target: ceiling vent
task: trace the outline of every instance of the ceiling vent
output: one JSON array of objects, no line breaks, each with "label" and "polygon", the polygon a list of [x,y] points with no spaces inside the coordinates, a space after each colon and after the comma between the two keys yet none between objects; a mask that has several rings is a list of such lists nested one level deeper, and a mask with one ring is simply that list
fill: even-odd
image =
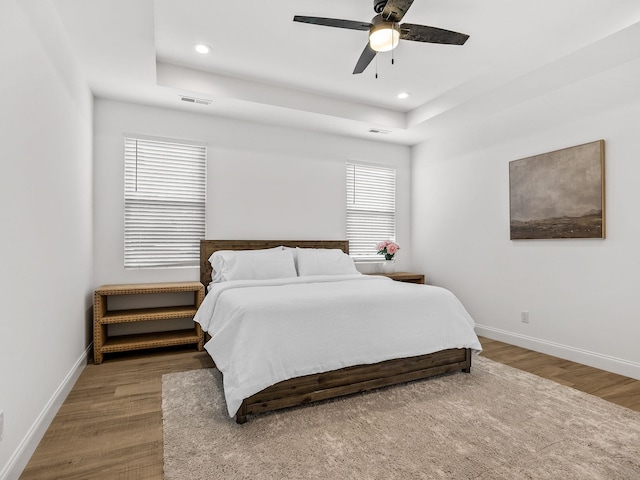
[{"label": "ceiling vent", "polygon": [[372,128],[367,131],[370,133],[377,134],[381,134],[386,135],[392,132],[389,130],[385,130]]},{"label": "ceiling vent", "polygon": [[192,97],[184,96],[181,95],[180,97],[183,102],[198,104],[205,105],[210,105],[212,102],[212,100],[205,99]]}]

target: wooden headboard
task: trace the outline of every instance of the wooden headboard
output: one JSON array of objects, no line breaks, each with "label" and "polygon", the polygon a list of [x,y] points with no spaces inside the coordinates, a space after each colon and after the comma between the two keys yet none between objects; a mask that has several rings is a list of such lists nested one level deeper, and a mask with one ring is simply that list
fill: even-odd
[{"label": "wooden headboard", "polygon": [[325,248],[340,249],[349,254],[349,244],[348,240],[201,240],[200,245],[200,280],[203,285],[208,286],[211,281],[212,268],[209,262],[210,257],[215,251],[222,250],[250,250],[271,248],[276,247],[281,245],[289,247],[312,248]]}]

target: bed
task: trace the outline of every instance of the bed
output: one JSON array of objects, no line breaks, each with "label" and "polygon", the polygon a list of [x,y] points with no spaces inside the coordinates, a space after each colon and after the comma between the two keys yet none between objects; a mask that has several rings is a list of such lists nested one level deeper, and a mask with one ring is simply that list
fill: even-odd
[{"label": "bed", "polygon": [[[470,372],[472,353],[482,350],[473,328],[473,320],[451,292],[435,287],[395,282],[385,277],[356,274],[334,275],[302,275],[298,277],[260,280],[247,280],[212,283],[213,270],[210,260],[215,252],[259,251],[293,249],[298,273],[302,273],[303,252],[305,261],[316,249],[323,254],[338,250],[348,254],[348,241],[266,241],[202,240],[200,248],[200,279],[209,292],[195,318],[210,337],[205,347],[222,373],[229,415],[239,423],[247,422],[247,416],[457,371]],[[385,332],[390,326],[368,320],[383,315],[382,309],[398,308],[391,298],[377,304],[366,295],[388,292],[399,301],[418,301],[413,310],[431,309],[422,297],[428,293],[448,306],[433,308],[443,320],[440,325],[427,326],[423,320],[418,328],[443,330],[444,340],[429,340],[437,335],[421,333],[423,340],[413,333],[414,326],[404,328],[405,315],[395,315],[392,322],[399,327]],[[380,361],[371,361],[370,351],[387,348],[399,350],[374,353]],[[362,306],[363,314],[351,314],[352,304]],[[399,342],[380,341],[380,335],[400,338]],[[454,320],[446,319],[449,309],[453,309]],[[406,314],[406,322],[416,314]],[[315,354],[329,357],[317,360]],[[448,348],[439,348],[440,342]],[[310,365],[302,365],[308,359]]]}]

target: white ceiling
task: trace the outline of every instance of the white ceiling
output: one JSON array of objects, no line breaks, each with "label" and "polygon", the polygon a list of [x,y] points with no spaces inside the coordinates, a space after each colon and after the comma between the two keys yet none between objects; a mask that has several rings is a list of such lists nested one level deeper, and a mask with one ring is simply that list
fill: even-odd
[{"label": "white ceiling", "polygon": [[[391,53],[379,54],[363,74],[352,75],[353,68],[366,43],[368,33],[292,22],[294,14],[368,21],[374,16],[372,0],[238,0],[52,0],[96,96],[188,110],[409,145],[428,139],[443,123],[507,108],[640,58],[640,2],[633,0],[416,0],[402,21],[440,27],[471,35],[465,46],[437,45],[403,41],[393,53],[395,64],[391,65]],[[212,100],[211,106],[185,104],[179,94]],[[193,51],[194,43],[210,44],[212,52],[205,57]],[[395,96],[402,91],[412,92],[408,100],[400,100]],[[368,133],[371,128],[388,130],[386,135]]]}]

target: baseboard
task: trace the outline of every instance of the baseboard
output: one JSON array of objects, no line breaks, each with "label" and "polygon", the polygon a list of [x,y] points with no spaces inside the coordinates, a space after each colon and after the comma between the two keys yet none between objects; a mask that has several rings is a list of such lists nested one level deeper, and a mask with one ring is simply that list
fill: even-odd
[{"label": "baseboard", "polygon": [[485,337],[561,358],[640,380],[640,364],[622,359],[601,354],[541,339],[482,325],[476,325],[476,330],[477,334]]},{"label": "baseboard", "polygon": [[92,345],[89,345],[74,365],[35,421],[14,453],[10,458],[8,462],[0,472],[0,480],[18,480],[23,471],[59,409],[73,387],[87,363],[87,361]]}]

